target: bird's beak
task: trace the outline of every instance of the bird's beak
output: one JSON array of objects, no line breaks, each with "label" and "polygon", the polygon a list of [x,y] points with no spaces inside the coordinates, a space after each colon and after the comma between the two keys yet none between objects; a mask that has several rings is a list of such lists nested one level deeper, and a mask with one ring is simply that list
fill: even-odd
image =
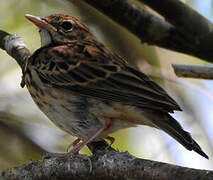
[{"label": "bird's beak", "polygon": [[26,13],[25,17],[38,27],[40,29],[44,29],[48,30],[57,31],[57,29],[42,18],[35,16],[27,14]]}]

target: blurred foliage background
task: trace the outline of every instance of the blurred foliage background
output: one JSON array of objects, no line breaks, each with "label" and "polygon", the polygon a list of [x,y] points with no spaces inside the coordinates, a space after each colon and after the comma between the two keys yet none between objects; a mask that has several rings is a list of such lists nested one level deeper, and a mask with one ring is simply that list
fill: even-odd
[{"label": "blurred foliage background", "polygon": [[[113,146],[121,151],[128,151],[135,156],[150,159],[196,168],[213,169],[213,113],[212,109],[213,97],[213,81],[177,78],[174,73],[171,66],[172,63],[181,64],[208,64],[203,60],[152,46],[141,44],[139,40],[130,33],[106,17],[96,10],[88,6],[79,0],[0,0],[0,29],[4,30],[10,33],[16,33],[24,38],[28,47],[32,52],[40,47],[40,42],[39,35],[35,26],[34,26],[25,19],[24,14],[30,14],[40,16],[46,16],[55,13],[65,13],[77,17],[87,24],[97,37],[109,47],[123,56],[131,63],[148,74],[154,76],[156,81],[162,85],[174,99],[178,101],[184,112],[176,112],[174,115],[184,127],[184,129],[190,131],[195,139],[199,142],[203,149],[210,157],[209,161],[205,159],[193,152],[188,151],[174,140],[164,133],[148,127],[140,127],[123,130],[113,134],[116,140]],[[75,138],[66,134],[52,124],[36,106],[32,100],[26,88],[22,89],[20,86],[21,78],[21,72],[16,62],[3,51],[0,49],[0,156],[0,170],[28,162],[31,159],[35,160],[40,158],[45,151],[49,151],[53,152],[66,151],[66,148]],[[212,0],[187,0],[186,3],[211,20],[213,17],[213,9]],[[88,149],[84,148],[81,153],[88,153]]]}]

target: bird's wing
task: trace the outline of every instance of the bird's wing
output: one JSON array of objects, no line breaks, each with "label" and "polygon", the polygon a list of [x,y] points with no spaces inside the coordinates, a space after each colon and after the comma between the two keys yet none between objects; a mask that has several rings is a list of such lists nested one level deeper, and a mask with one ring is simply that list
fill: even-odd
[{"label": "bird's wing", "polygon": [[102,45],[97,45],[90,43],[87,44],[83,43],[78,42],[68,45],[64,45],[53,47],[44,47],[34,53],[30,60],[30,64],[37,72],[43,82],[50,84],[54,87],[66,89],[81,95],[101,99],[107,101],[114,101],[129,105],[133,105],[138,107],[158,110],[168,112],[173,112],[173,110],[181,110],[175,101],[159,86],[146,75],[129,66],[121,57],[107,49]]}]

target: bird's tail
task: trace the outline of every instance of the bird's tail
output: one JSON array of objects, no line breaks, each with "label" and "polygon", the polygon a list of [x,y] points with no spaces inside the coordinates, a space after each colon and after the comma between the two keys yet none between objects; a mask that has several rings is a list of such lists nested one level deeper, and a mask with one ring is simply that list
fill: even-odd
[{"label": "bird's tail", "polygon": [[167,133],[175,139],[180,143],[187,149],[191,151],[193,151],[192,150],[196,152],[202,156],[208,159],[208,156],[203,152],[201,148],[198,144],[191,136],[189,132],[183,130],[183,129],[179,123],[171,116],[169,114],[165,114],[163,115],[167,116],[160,120],[161,119],[159,119],[155,121],[154,119],[153,123],[160,129],[161,129]]}]

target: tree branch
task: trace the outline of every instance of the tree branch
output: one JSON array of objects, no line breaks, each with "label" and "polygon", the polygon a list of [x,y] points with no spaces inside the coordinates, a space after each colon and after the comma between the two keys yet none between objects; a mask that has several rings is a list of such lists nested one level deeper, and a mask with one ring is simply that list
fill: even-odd
[{"label": "tree branch", "polygon": [[208,79],[212,80],[213,78],[213,67],[204,66],[190,65],[185,65],[173,64],[172,66],[174,69],[175,74],[179,77],[196,78],[204,79]]},{"label": "tree branch", "polygon": [[[143,42],[153,45],[180,52],[202,58],[210,62],[213,62],[213,24],[205,18],[184,4],[179,1],[175,0],[163,0],[159,1],[141,0],[140,1],[145,3],[158,12],[164,16],[169,22],[163,20],[146,11],[140,9],[137,5],[126,0],[82,0],[102,12],[137,36]],[[174,16],[173,12],[177,12]],[[171,6],[167,5],[168,2]],[[186,12],[189,10],[189,13]],[[193,20],[191,19],[196,18]]]},{"label": "tree branch", "polygon": [[[209,180],[213,179],[213,172],[211,171],[192,169],[159,162],[141,159],[136,158],[127,152],[118,152],[111,148],[102,141],[95,143],[89,146],[95,146],[95,151],[93,151],[93,156],[89,157],[85,155],[78,155],[73,158],[55,158],[45,159],[35,162],[30,162],[30,163],[1,172],[0,178],[17,180],[22,179],[32,180],[51,179],[58,179],[62,180],[73,179],[82,179],[89,180],[100,179],[104,180],[113,179],[121,179],[125,180],[129,179],[158,180],[170,180],[168,179],[177,180],[183,179],[186,180],[200,180],[202,179]],[[97,149],[97,143],[99,144]]]},{"label": "tree branch", "polygon": [[188,36],[192,36],[194,38],[201,38],[212,31],[213,29],[211,22],[196,11],[191,8],[186,4],[179,0],[164,0],[158,1],[142,0],[138,0],[146,4],[154,10],[160,14],[180,32],[185,33],[187,33]]},{"label": "tree branch", "polygon": [[[149,44],[156,44],[159,42],[164,41],[161,39],[163,39],[169,35],[167,35],[169,31],[173,26],[159,18],[150,13],[139,8],[136,4],[128,2],[127,0],[122,1],[118,0],[106,0],[102,1],[96,0],[82,0],[89,4],[101,11],[115,21],[130,31],[138,37],[144,42],[148,43]],[[164,46],[163,42],[161,45],[159,44],[160,46]]]},{"label": "tree branch", "polygon": [[23,38],[20,37],[16,34],[10,34],[2,30],[0,30],[0,48],[4,50],[11,56],[15,59],[21,68],[22,70],[26,61],[30,56],[31,55],[29,50],[27,49],[25,44]]}]

